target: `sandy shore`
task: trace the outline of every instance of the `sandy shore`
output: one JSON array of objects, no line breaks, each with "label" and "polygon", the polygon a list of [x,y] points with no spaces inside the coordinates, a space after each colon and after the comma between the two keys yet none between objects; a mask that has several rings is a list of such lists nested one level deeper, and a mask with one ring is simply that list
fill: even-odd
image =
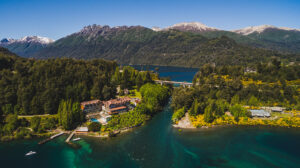
[{"label": "sandy shore", "polygon": [[190,129],[197,128],[193,126],[189,118],[189,114],[187,112],[184,117],[177,123],[179,124],[173,124],[173,127],[178,128]]}]

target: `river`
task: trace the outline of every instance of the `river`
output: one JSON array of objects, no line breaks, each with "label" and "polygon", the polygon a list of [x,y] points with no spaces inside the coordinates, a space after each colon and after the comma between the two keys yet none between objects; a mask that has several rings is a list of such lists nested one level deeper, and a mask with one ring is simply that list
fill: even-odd
[{"label": "river", "polygon": [[[40,168],[48,168],[53,167],[57,168],[80,167],[96,167],[103,168],[108,167],[117,168],[121,167],[128,168],[142,167],[149,168],[165,168],[172,167],[176,168],[203,167],[240,167],[244,168],[249,167],[299,167],[300,163],[300,129],[280,128],[254,127],[234,127],[205,129],[187,130],[180,131],[171,127],[171,120],[172,111],[168,104],[163,111],[157,115],[144,126],[135,129],[129,132],[110,139],[103,139],[88,137],[82,137],[83,140],[76,142],[83,146],[79,149],[74,149],[65,143],[66,136],[60,137],[43,145],[36,145],[39,139],[29,140],[24,140],[0,143],[0,160],[1,168],[23,167]],[[34,150],[38,154],[27,157],[23,156],[30,150]]]}]

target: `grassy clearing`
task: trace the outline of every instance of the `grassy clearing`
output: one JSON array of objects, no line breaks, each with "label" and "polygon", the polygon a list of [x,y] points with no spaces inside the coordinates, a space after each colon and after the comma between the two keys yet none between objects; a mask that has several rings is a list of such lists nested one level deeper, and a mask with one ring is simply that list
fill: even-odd
[{"label": "grassy clearing", "polygon": [[285,118],[290,117],[293,115],[286,113],[284,113],[272,112],[271,114],[271,118],[272,117]]}]

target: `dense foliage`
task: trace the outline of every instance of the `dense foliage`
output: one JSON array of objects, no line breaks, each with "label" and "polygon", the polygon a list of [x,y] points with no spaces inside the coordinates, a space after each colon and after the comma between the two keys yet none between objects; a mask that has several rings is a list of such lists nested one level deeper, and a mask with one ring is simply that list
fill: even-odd
[{"label": "dense foliage", "polygon": [[172,106],[175,110],[181,109],[183,107],[192,116],[196,116],[200,114],[204,115],[205,122],[212,122],[217,118],[223,116],[228,109],[236,120],[240,117],[244,117],[249,116],[248,112],[240,105],[257,106],[280,106],[287,107],[287,109],[297,109],[300,105],[300,95],[299,91],[300,85],[300,66],[296,64],[292,65],[285,65],[276,59],[274,59],[268,63],[260,63],[246,67],[247,66],[217,66],[207,65],[203,66],[195,76],[193,82],[195,87],[189,88],[176,88],[173,93]]},{"label": "dense foliage", "polygon": [[67,101],[63,100],[62,100],[59,106],[58,113],[59,124],[65,129],[68,130],[74,129],[74,128],[85,120],[85,117],[81,109],[80,108],[80,104],[77,102],[73,102],[70,100]]},{"label": "dense foliage", "polygon": [[88,130],[94,132],[100,131],[102,125],[100,123],[96,122],[93,122],[88,125]]},{"label": "dense foliage", "polygon": [[182,108],[175,111],[174,110],[174,114],[172,116],[172,121],[175,122],[179,121],[183,116],[184,118],[185,112],[185,110],[183,106]]},{"label": "dense foliage", "polygon": [[116,85],[120,85],[121,92],[122,91],[124,91],[124,89],[133,89],[136,85],[137,89],[138,90],[139,90],[141,86],[147,83],[153,83],[153,79],[157,79],[158,78],[157,75],[148,71],[138,71],[133,68],[129,66],[124,66],[121,71],[118,66],[112,78],[112,83],[114,83]]},{"label": "dense foliage", "polygon": [[236,43],[233,39],[223,36],[210,39],[198,34],[177,31],[173,30],[156,32],[150,29],[138,26],[113,28],[106,26],[92,26],[86,28],[79,32],[58,40],[52,44],[36,53],[35,57],[43,58],[60,57],[67,57],[84,59],[101,58],[111,60],[115,60],[121,64],[142,64],[165,65],[177,66],[198,67],[206,63],[215,63],[218,65],[243,64],[253,62],[267,61],[273,56],[287,59],[291,61],[299,60],[300,55],[285,55],[275,52],[257,48],[250,47]]},{"label": "dense foliage", "polygon": [[228,31],[213,31],[201,32],[201,36],[202,35],[208,38],[216,38],[224,36],[226,36],[230,38],[235,40],[237,43],[250,46],[269,49],[288,53],[300,53],[300,32],[298,31],[290,31],[275,29],[268,29],[263,32],[258,33],[256,32],[252,33],[248,35],[243,35],[236,33]]},{"label": "dense foliage", "polygon": [[0,56],[0,105],[4,114],[8,114],[15,113],[28,115],[29,114],[56,114],[58,109],[59,104],[62,99],[75,101],[79,102],[92,99],[109,99],[114,97],[116,92],[116,86],[111,83],[111,78],[117,65],[116,63],[102,60],[94,60],[86,61],[70,59],[57,59],[43,60],[25,59],[1,53]]},{"label": "dense foliage", "polygon": [[118,129],[132,127],[142,124],[149,119],[153,115],[163,109],[164,105],[168,102],[170,94],[170,90],[168,87],[159,85],[157,84],[153,84],[147,83],[141,87],[140,91],[142,95],[142,101],[141,103],[137,105],[137,107],[130,111],[129,112],[117,115],[114,115],[107,125],[107,128],[114,129]]}]

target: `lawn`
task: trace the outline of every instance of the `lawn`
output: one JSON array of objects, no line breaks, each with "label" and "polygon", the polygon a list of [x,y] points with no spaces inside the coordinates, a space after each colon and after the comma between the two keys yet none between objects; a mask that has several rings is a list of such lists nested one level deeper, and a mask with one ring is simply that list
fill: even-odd
[{"label": "lawn", "polygon": [[271,115],[272,117],[276,117],[277,116],[279,118],[285,118],[290,117],[293,115],[286,113],[272,112]]}]

